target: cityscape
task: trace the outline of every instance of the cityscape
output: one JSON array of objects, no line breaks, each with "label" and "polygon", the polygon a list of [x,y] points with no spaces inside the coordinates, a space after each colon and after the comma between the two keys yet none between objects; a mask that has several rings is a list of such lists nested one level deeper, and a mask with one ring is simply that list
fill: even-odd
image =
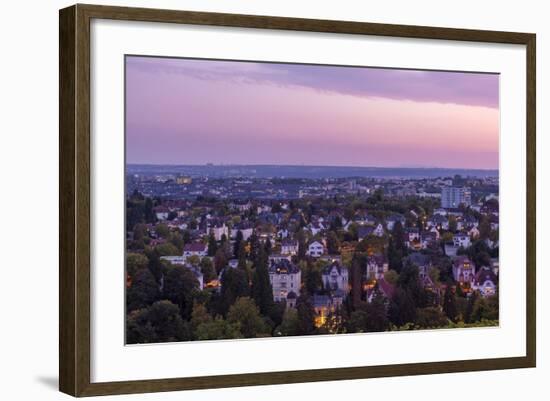
[{"label": "cityscape", "polygon": [[[126,344],[294,336],[499,326],[499,234],[498,105],[498,75],[427,72],[412,74],[398,70],[368,69],[317,66],[127,57],[126,272]],[[345,96],[345,102],[391,102],[390,114],[399,105],[409,110],[406,119],[424,118],[431,109],[437,124],[423,123],[424,134],[413,141],[392,126],[401,122],[389,119],[382,133],[372,127],[358,138],[343,124],[341,136],[319,134],[324,129],[317,124],[317,112],[336,113],[335,121],[343,121],[331,104],[335,96]],[[283,90],[292,105],[281,104],[276,112],[286,116],[272,132],[264,118],[239,124],[240,105],[229,100],[233,89],[249,115],[257,97],[262,95],[262,104],[278,102]],[[476,142],[463,141],[464,115],[481,125]],[[399,79],[401,86],[386,91],[362,84],[366,79]],[[311,96],[315,113],[297,109],[292,99]],[[305,150],[301,137],[321,142]],[[374,127],[378,117],[365,113],[365,120]],[[293,130],[297,139],[279,132]],[[360,91],[345,80],[355,80]],[[174,114],[166,110],[177,104]],[[265,112],[259,105],[256,115]]]}]

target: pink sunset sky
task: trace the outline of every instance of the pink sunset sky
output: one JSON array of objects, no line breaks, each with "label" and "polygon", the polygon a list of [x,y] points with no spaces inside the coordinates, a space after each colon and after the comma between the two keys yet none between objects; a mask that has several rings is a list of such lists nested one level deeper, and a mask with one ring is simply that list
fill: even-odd
[{"label": "pink sunset sky", "polygon": [[312,65],[244,62],[126,56],[126,146],[128,163],[151,164],[267,164],[392,167],[432,167],[478,169],[498,169],[499,133],[499,75],[493,74],[448,72]]}]

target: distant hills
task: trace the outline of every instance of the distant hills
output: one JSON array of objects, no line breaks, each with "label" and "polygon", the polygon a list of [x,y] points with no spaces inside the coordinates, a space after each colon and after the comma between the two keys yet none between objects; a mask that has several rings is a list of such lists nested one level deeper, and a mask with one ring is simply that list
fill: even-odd
[{"label": "distant hills", "polygon": [[310,166],[281,165],[164,165],[128,164],[126,174],[153,175],[187,175],[192,177],[205,176],[213,178],[245,177],[252,178],[304,178],[311,179],[334,178],[364,178],[368,177],[375,178],[426,178],[449,177],[456,175],[475,177],[498,177],[498,170],[465,169],[429,168],[382,167]]}]

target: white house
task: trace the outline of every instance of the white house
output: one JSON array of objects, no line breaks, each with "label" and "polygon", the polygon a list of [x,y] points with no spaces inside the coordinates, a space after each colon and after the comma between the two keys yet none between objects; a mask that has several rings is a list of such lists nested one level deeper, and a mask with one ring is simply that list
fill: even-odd
[{"label": "white house", "polygon": [[282,259],[287,259],[285,260],[291,261],[291,255],[286,255],[275,253],[273,253],[268,256],[268,261],[270,262],[274,261],[276,262]]},{"label": "white house", "polygon": [[317,241],[314,241],[309,244],[308,249],[305,254],[312,257],[319,257],[323,255],[324,251],[325,251],[324,246],[321,242]]},{"label": "white house", "polygon": [[313,236],[314,236],[325,230],[325,229],[324,225],[320,222],[313,222],[315,223],[310,223],[308,226],[308,228],[311,232]]},{"label": "white house", "polygon": [[182,265],[185,264],[185,258],[182,256],[161,256],[160,258],[161,260],[165,260],[171,263],[172,264],[178,265]]},{"label": "white house", "polygon": [[289,234],[289,233],[288,229],[284,228],[279,230],[278,229],[277,235],[279,238],[284,239],[288,238]]},{"label": "white house", "polygon": [[372,255],[367,257],[366,268],[366,277],[368,281],[374,279],[379,280],[384,278],[384,274],[388,271],[389,266],[387,260],[381,255]]},{"label": "white house", "polygon": [[384,234],[384,229],[383,225],[379,223],[374,229],[372,233],[378,237],[382,237]]},{"label": "white house", "polygon": [[281,254],[286,255],[296,255],[298,252],[299,245],[297,240],[290,240],[286,239],[281,242]]},{"label": "white house", "polygon": [[253,232],[253,228],[252,226],[242,225],[242,226],[234,228],[231,229],[231,238],[234,239],[236,238],[239,231],[241,231],[242,236],[244,241],[246,241],[252,236]]},{"label": "white house", "polygon": [[477,273],[474,280],[472,284],[472,289],[478,290],[483,297],[488,297],[496,294],[497,290],[497,277],[490,267],[482,267]]},{"label": "white house", "polygon": [[402,226],[405,224],[405,217],[401,215],[397,214],[393,214],[386,219],[386,226],[387,230],[391,231],[394,227],[397,222],[400,222]]},{"label": "white house", "polygon": [[212,227],[210,227],[210,234],[211,232],[216,240],[216,241],[220,241],[225,234],[226,239],[230,238],[229,237],[229,230],[227,226],[226,226],[224,222],[222,225],[216,225]]},{"label": "white house", "polygon": [[161,205],[154,208],[154,212],[158,220],[165,220],[168,218],[170,210],[166,207]]},{"label": "white house", "polygon": [[471,244],[470,237],[468,234],[460,233],[459,234],[455,234],[453,237],[453,245],[457,247],[469,248],[470,244]]},{"label": "white house", "polygon": [[208,255],[208,247],[206,244],[200,243],[192,243],[184,245],[183,256],[185,260],[189,257],[195,255],[201,257],[201,258]]},{"label": "white house", "polygon": [[343,266],[338,263],[333,263],[323,269],[322,276],[323,287],[331,292],[339,291],[343,291],[345,294],[349,293],[349,273],[347,268]]},{"label": "white house", "polygon": [[452,268],[453,276],[456,281],[461,284],[468,283],[472,283],[475,277],[476,272],[476,268],[474,262],[470,261],[468,257],[464,256],[459,256],[454,259]]},{"label": "white house", "polygon": [[249,201],[237,201],[233,203],[232,206],[234,208],[240,212],[244,212],[250,209],[252,205]]},{"label": "white house", "polygon": [[287,307],[295,307],[296,300],[300,294],[301,282],[301,272],[299,268],[286,259],[279,259],[281,260],[271,262],[269,269],[269,276],[273,291],[273,297],[276,302],[280,302],[285,301]]}]

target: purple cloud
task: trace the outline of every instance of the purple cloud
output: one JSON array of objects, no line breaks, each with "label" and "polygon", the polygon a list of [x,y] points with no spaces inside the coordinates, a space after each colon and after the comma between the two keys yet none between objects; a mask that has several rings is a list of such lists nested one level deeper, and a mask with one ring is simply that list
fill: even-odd
[{"label": "purple cloud", "polygon": [[426,102],[446,103],[497,108],[499,104],[499,75],[492,73],[479,73],[391,69],[294,64],[223,61],[192,59],[154,58],[132,56],[127,59],[127,66],[146,73],[180,74],[198,79],[262,84],[284,86],[297,86],[327,92],[363,97]]}]

